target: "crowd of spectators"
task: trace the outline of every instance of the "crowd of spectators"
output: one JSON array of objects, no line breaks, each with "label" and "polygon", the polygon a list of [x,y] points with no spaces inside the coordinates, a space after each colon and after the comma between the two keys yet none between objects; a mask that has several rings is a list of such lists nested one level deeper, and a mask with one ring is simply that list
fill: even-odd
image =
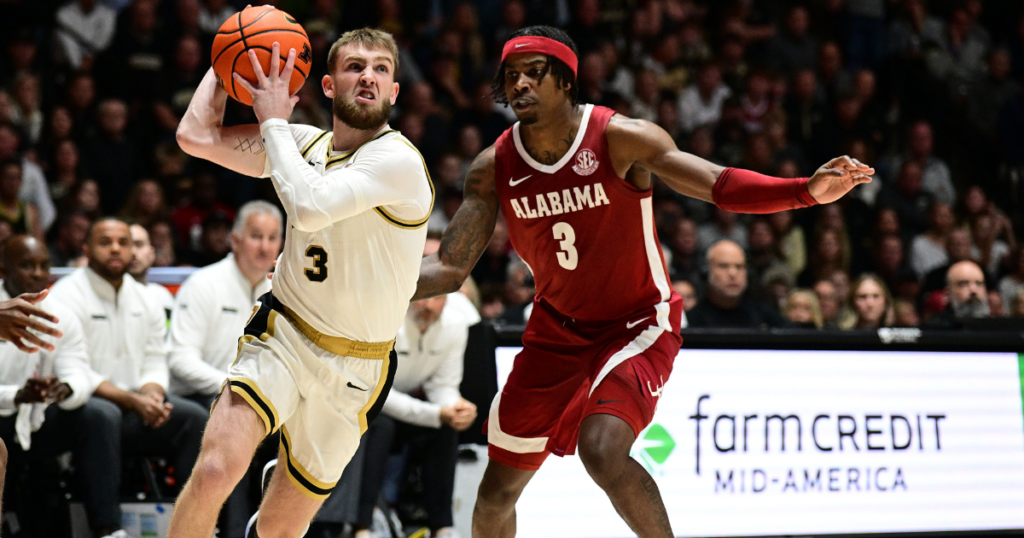
[{"label": "crowd of spectators", "polygon": [[[1024,8],[1017,3],[976,0],[522,0],[349,2],[282,0],[270,2],[292,13],[306,28],[317,61],[291,120],[330,128],[330,103],[318,89],[329,45],[346,29],[372,24],[393,33],[401,46],[400,93],[391,123],[416,145],[428,163],[438,194],[430,229],[443,230],[461,203],[463,178],[473,157],[514,121],[511,111],[488,98],[501,44],[511,32],[533,23],[564,27],[579,47],[581,99],[656,123],[670,133],[681,149],[718,163],[785,177],[807,176],[830,158],[844,153],[876,166],[877,176],[837,204],[764,217],[738,216],[675,194],[655,182],[656,224],[672,279],[692,295],[688,309],[714,296],[710,245],[725,238],[741,247],[746,267],[744,294],[779,323],[795,323],[789,304],[816,298],[824,327],[856,327],[857,278],[869,273],[887,301],[880,324],[924,324],[947,308],[946,271],[952,263],[971,259],[983,270],[991,316],[1024,316],[1024,256],[1013,233],[1021,224],[1019,180],[1024,160]],[[0,10],[0,237],[19,232],[46,239],[54,265],[81,265],[85,228],[100,215],[119,215],[147,228],[156,252],[155,266],[209,265],[229,252],[228,234],[237,206],[253,198],[276,199],[270,185],[187,157],[175,144],[175,128],[205,70],[213,34],[244,2],[219,0],[11,0]],[[533,291],[529,269],[515,256],[501,224],[474,273],[476,303],[483,317],[521,324]],[[255,121],[251,109],[231,102],[225,121],[230,124]]]}]

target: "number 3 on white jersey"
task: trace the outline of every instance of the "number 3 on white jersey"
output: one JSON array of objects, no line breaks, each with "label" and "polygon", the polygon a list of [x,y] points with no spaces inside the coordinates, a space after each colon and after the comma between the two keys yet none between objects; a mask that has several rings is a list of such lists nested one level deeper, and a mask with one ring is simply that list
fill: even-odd
[{"label": "number 3 on white jersey", "polygon": [[558,222],[553,227],[553,234],[555,239],[559,241],[560,251],[556,253],[556,257],[560,266],[568,270],[576,270],[578,262],[578,253],[574,246],[575,238],[575,232],[571,225],[565,222]]}]

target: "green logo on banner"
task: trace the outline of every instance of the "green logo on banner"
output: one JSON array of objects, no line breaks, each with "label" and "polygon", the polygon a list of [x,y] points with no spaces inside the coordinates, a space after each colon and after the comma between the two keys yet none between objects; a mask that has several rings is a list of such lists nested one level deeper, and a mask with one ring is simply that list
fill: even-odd
[{"label": "green logo on banner", "polygon": [[653,471],[666,462],[676,447],[676,443],[667,430],[656,422],[643,431],[633,446],[632,455],[637,460],[649,471]]}]

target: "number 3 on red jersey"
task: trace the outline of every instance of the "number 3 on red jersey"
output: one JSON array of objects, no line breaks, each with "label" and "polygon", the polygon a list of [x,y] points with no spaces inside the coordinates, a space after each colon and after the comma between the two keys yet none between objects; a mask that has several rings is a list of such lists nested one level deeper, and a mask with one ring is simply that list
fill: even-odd
[{"label": "number 3 on red jersey", "polygon": [[560,251],[556,253],[556,257],[560,266],[568,270],[576,270],[578,262],[578,253],[574,246],[575,238],[575,232],[571,225],[565,222],[559,222],[553,225],[553,234],[555,239],[559,241]]}]

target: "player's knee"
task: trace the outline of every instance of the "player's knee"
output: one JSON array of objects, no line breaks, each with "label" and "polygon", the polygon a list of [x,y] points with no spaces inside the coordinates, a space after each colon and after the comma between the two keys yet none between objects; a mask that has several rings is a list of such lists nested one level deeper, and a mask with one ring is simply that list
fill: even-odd
[{"label": "player's knee", "polygon": [[212,450],[204,450],[193,469],[192,476],[198,488],[211,492],[230,492],[248,469],[248,460],[244,460],[229,452],[230,451]]},{"label": "player's knee", "polygon": [[599,472],[603,469],[606,469],[613,459],[609,453],[608,444],[597,438],[585,441],[581,436],[578,447],[579,455],[581,460],[588,472],[592,475],[597,471]]},{"label": "player's knee", "polygon": [[480,485],[478,491],[477,507],[488,510],[497,510],[514,506],[521,491],[509,482],[492,480],[483,480]]},{"label": "player's knee", "polygon": [[607,432],[596,428],[582,430],[579,437],[578,450],[581,461],[592,478],[601,486],[610,485],[621,473],[621,468],[628,456],[628,448],[623,452],[620,440]]}]

